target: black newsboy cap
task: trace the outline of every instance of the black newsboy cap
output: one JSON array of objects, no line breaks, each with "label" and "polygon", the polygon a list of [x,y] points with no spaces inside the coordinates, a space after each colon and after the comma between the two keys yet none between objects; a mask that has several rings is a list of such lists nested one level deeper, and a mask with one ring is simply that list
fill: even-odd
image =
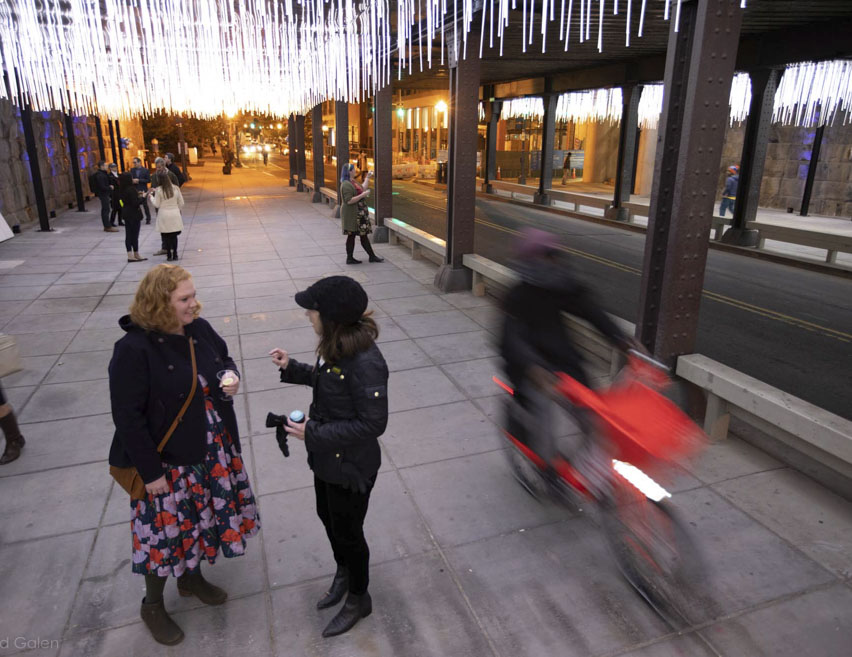
[{"label": "black newsboy cap", "polygon": [[348,325],[356,323],[366,311],[368,304],[368,297],[362,286],[355,280],[347,276],[332,276],[321,279],[306,289],[297,293],[295,299],[299,306],[311,310],[317,310],[322,318],[331,320],[341,324]]}]

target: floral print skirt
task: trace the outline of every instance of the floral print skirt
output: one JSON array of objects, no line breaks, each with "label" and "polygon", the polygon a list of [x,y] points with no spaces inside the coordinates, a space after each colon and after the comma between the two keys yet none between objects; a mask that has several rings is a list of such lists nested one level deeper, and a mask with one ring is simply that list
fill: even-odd
[{"label": "floral print skirt", "polygon": [[203,463],[190,466],[173,466],[163,463],[171,492],[159,495],[149,495],[144,499],[131,501],[131,521],[133,550],[132,571],[139,574],[155,574],[162,577],[197,571],[202,560],[214,563],[220,550],[227,559],[245,554],[246,538],[256,535],[260,528],[260,518],[243,462],[213,405],[208,388],[204,387],[207,421],[207,452]]}]

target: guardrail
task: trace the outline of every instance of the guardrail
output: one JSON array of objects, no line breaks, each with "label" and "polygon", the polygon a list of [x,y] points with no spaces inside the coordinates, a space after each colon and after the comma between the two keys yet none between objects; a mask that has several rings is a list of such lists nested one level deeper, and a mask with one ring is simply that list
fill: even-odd
[{"label": "guardrail", "polygon": [[412,259],[418,259],[432,253],[432,257],[428,259],[442,263],[446,256],[446,241],[425,232],[395,218],[387,218],[384,225],[389,229],[389,244],[399,244],[401,239],[410,246]]},{"label": "guardrail", "polygon": [[824,233],[760,222],[747,222],[747,228],[759,230],[758,249],[764,249],[766,239],[825,249],[827,253],[825,259],[826,263],[836,263],[837,252],[852,253],[852,236],[829,233]]}]

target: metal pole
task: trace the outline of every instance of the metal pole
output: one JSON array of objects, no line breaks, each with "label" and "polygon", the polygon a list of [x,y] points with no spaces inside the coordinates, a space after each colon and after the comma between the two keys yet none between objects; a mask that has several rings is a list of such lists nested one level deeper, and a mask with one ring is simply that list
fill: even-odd
[{"label": "metal pole", "polygon": [[99,116],[95,115],[94,118],[99,150],[100,160],[106,161],[106,156],[102,125]]},{"label": "metal pole", "polygon": [[300,114],[295,116],[296,122],[296,131],[297,159],[296,159],[298,178],[297,191],[304,191],[303,180],[306,176],[305,134],[305,116]]},{"label": "metal pole", "polygon": [[338,203],[335,208],[334,214],[335,218],[340,216],[340,182],[342,166],[349,162],[348,119],[348,103],[344,101],[335,101],[335,133],[337,164],[336,168],[337,180],[336,186],[338,194]]},{"label": "metal pole", "polygon": [[73,116],[69,113],[64,113],[65,125],[68,143],[69,153],[76,196],[77,208],[79,212],[85,212],[85,206],[76,141],[76,137],[74,129],[74,121]]},{"label": "metal pole", "polygon": [[634,84],[627,84],[622,87],[623,101],[617,160],[616,179],[613,202],[611,208],[608,212],[608,217],[621,221],[627,221],[630,216],[629,210],[623,207],[624,203],[629,202],[634,180],[633,175],[635,169],[636,139],[638,123],[638,108],[642,87]]},{"label": "metal pole", "polygon": [[293,176],[298,176],[296,130],[296,123],[295,116],[291,114],[288,118],[288,153],[289,175],[289,187],[296,187],[296,181]]},{"label": "metal pole", "polygon": [[393,129],[392,85],[388,84],[376,93],[375,100],[375,108],[373,116],[374,138],[374,161],[375,181],[373,190],[376,226],[373,237],[373,242],[389,242],[388,229],[385,225],[385,220],[393,216],[392,175],[392,151]]},{"label": "metal pole", "polygon": [[178,130],[179,148],[181,159],[182,170],[185,180],[190,180],[190,177],[188,173],[187,160],[187,151],[184,133],[183,121],[181,120],[177,125]]},{"label": "metal pole", "polygon": [[[491,100],[488,104],[487,115],[485,166],[484,175],[483,191],[487,193],[493,193],[492,183],[496,178],[497,165],[496,160],[497,129],[502,107],[502,101]],[[486,95],[490,95],[494,93],[494,88],[492,84],[487,87]]]},{"label": "metal pole", "polygon": [[322,104],[320,103],[312,108],[313,158],[313,170],[314,188],[311,202],[316,203],[322,202],[323,198],[319,188],[324,187],[324,154],[322,124]]},{"label": "metal pole", "polygon": [[38,152],[35,140],[32,119],[32,111],[29,104],[20,99],[21,117],[33,187],[40,227],[40,232],[48,232],[52,231],[50,226],[39,162]]},{"label": "metal pole", "polygon": [[543,205],[550,205],[550,200],[547,193],[552,188],[553,166],[553,156],[555,136],[555,115],[558,99],[558,95],[551,93],[552,85],[552,80],[546,77],[545,84],[546,93],[543,98],[544,104],[544,112],[542,128],[542,140],[541,151],[540,174],[538,190],[534,196],[534,202]]},{"label": "metal pole", "polygon": [[815,133],[809,166],[802,201],[800,216],[808,216],[809,206],[815,178],[825,126],[820,124]]},{"label": "metal pole", "polygon": [[111,147],[113,158],[113,162],[117,164],[118,156],[116,146],[115,132],[113,122],[110,118],[108,123],[110,138]]},{"label": "metal pole", "polygon": [[118,150],[118,164],[120,172],[125,172],[124,154],[122,148],[121,141],[122,141],[119,123],[119,121],[115,119],[114,123],[115,127]]}]

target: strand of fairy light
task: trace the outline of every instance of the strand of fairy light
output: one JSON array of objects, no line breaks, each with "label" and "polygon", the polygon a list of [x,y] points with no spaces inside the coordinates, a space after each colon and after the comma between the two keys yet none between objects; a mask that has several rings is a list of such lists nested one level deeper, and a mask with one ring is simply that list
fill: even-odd
[{"label": "strand of fairy light", "polygon": [[[573,40],[580,43],[597,38],[598,51],[603,49],[604,14],[625,15],[625,46],[630,44],[634,0],[558,0],[543,0],[286,0],[277,3],[264,0],[83,0],[37,3],[30,0],[0,1],[0,58],[8,75],[11,97],[23,97],[37,110],[57,108],[80,112],[100,111],[119,118],[147,114],[160,110],[197,116],[214,116],[237,107],[279,116],[302,111],[324,99],[361,100],[390,82],[393,50],[398,54],[399,72],[432,66],[432,50],[439,42],[442,64],[449,38],[457,57],[465,57],[475,9],[482,10],[480,52],[487,34],[489,48],[495,47],[495,29],[501,56],[512,12],[520,11],[524,51],[539,35],[542,53],[546,51],[548,29],[556,20],[565,51]],[[665,0],[665,16],[677,30],[682,0]],[[647,0],[641,0],[637,38],[642,36]],[[7,90],[0,87],[0,97],[7,97]],[[391,12],[390,2],[396,2],[396,13]]]}]

